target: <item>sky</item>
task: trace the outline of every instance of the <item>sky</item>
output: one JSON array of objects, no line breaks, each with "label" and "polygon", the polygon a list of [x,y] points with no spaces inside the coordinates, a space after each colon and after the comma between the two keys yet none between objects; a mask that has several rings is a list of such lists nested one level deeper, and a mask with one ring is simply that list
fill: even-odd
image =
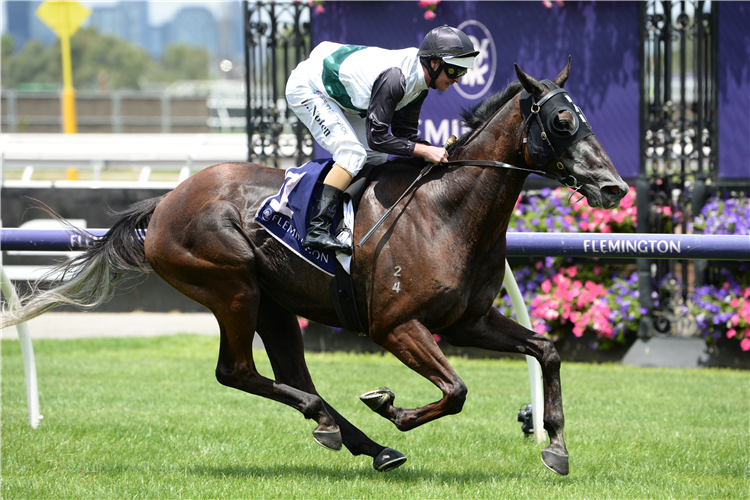
[{"label": "sky", "polygon": [[[221,9],[221,4],[227,1],[241,1],[239,0],[149,0],[149,14],[150,24],[154,26],[159,26],[171,20],[180,9],[186,6],[202,6],[208,8],[218,19]],[[117,3],[117,0],[79,0],[80,3],[90,8],[98,4]],[[2,8],[2,30],[5,31],[7,22],[4,10]]]}]

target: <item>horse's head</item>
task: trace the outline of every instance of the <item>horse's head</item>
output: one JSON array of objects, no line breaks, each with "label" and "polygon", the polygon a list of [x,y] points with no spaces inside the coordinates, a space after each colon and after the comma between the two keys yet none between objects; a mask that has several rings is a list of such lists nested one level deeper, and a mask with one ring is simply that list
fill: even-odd
[{"label": "horse's head", "polygon": [[573,102],[563,89],[569,75],[570,57],[568,64],[553,81],[546,80],[538,81],[515,66],[516,73],[525,90],[520,97],[521,108],[525,124],[524,131],[525,146],[522,150],[525,160],[530,167],[543,170],[547,177],[557,177],[560,182],[582,193],[591,207],[616,208],[629,189],[617,172],[608,156],[594,135],[582,111]]}]

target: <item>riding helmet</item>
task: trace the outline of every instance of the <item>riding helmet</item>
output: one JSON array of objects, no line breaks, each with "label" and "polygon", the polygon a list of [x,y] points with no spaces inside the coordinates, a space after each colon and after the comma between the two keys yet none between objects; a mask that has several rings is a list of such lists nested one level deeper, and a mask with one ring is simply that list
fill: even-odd
[{"label": "riding helmet", "polygon": [[[433,29],[427,33],[420,47],[418,55],[422,64],[427,70],[431,79],[430,87],[435,88],[434,83],[443,68],[443,64],[448,64],[465,68],[472,68],[475,57],[480,53],[475,49],[471,40],[465,33],[458,29],[444,25]],[[432,70],[429,60],[436,60],[441,61],[441,66],[436,70]]]}]

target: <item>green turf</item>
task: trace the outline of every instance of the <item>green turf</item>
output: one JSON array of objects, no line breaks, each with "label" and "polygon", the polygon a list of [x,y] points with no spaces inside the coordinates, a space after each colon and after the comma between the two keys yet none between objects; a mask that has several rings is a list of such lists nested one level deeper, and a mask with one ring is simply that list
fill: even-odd
[{"label": "green turf", "polygon": [[[93,498],[125,498],[388,498],[401,499],[500,498],[589,499],[612,498],[747,498],[750,419],[749,373],[715,369],[689,370],[624,368],[617,365],[563,364],[562,379],[571,474],[565,478],[548,471],[540,462],[541,446],[523,436],[515,415],[520,406],[529,401],[527,370],[523,361],[450,359],[470,389],[464,411],[403,434],[357,400],[360,393],[384,385],[395,391],[398,406],[413,407],[438,399],[439,391],[388,355],[310,354],[307,361],[318,389],[334,407],[380,443],[401,450],[410,460],[401,468],[385,474],[374,471],[369,457],[329,451],[314,443],[311,432],[315,424],[286,406],[221,386],[213,376],[218,347],[218,338],[185,335],[143,339],[35,340],[43,424],[34,431],[28,426],[24,377],[19,345],[14,341],[2,341],[2,498]],[[270,364],[260,350],[256,357],[260,371],[270,375]]]}]

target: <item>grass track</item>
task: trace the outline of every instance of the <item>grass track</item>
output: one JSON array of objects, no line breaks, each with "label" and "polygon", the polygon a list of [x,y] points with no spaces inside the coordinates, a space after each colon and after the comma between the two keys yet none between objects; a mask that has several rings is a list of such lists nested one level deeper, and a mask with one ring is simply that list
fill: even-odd
[{"label": "grass track", "polygon": [[[354,457],[346,451],[331,452],[315,444],[310,434],[315,424],[286,406],[220,386],[213,376],[218,347],[217,337],[183,335],[174,337],[35,341],[43,422],[37,431],[28,427],[21,351],[16,341],[2,341],[2,498],[223,498],[425,498],[574,498],[749,498],[750,378],[747,372],[714,369],[694,370],[637,369],[611,365],[563,364],[562,379],[566,418],[566,439],[571,458],[571,475],[562,478],[542,467],[539,445],[523,436],[514,415],[529,398],[526,364],[518,361],[450,359],[470,390],[463,412],[403,434],[359,402],[356,395],[379,386],[388,386],[396,392],[398,406],[415,407],[439,398],[439,391],[388,355],[308,354],[308,364],[318,389],[335,408],[379,442],[404,452],[410,460],[400,469],[384,474],[373,471],[370,457]],[[262,374],[272,373],[264,352],[258,351],[255,359]]]}]

